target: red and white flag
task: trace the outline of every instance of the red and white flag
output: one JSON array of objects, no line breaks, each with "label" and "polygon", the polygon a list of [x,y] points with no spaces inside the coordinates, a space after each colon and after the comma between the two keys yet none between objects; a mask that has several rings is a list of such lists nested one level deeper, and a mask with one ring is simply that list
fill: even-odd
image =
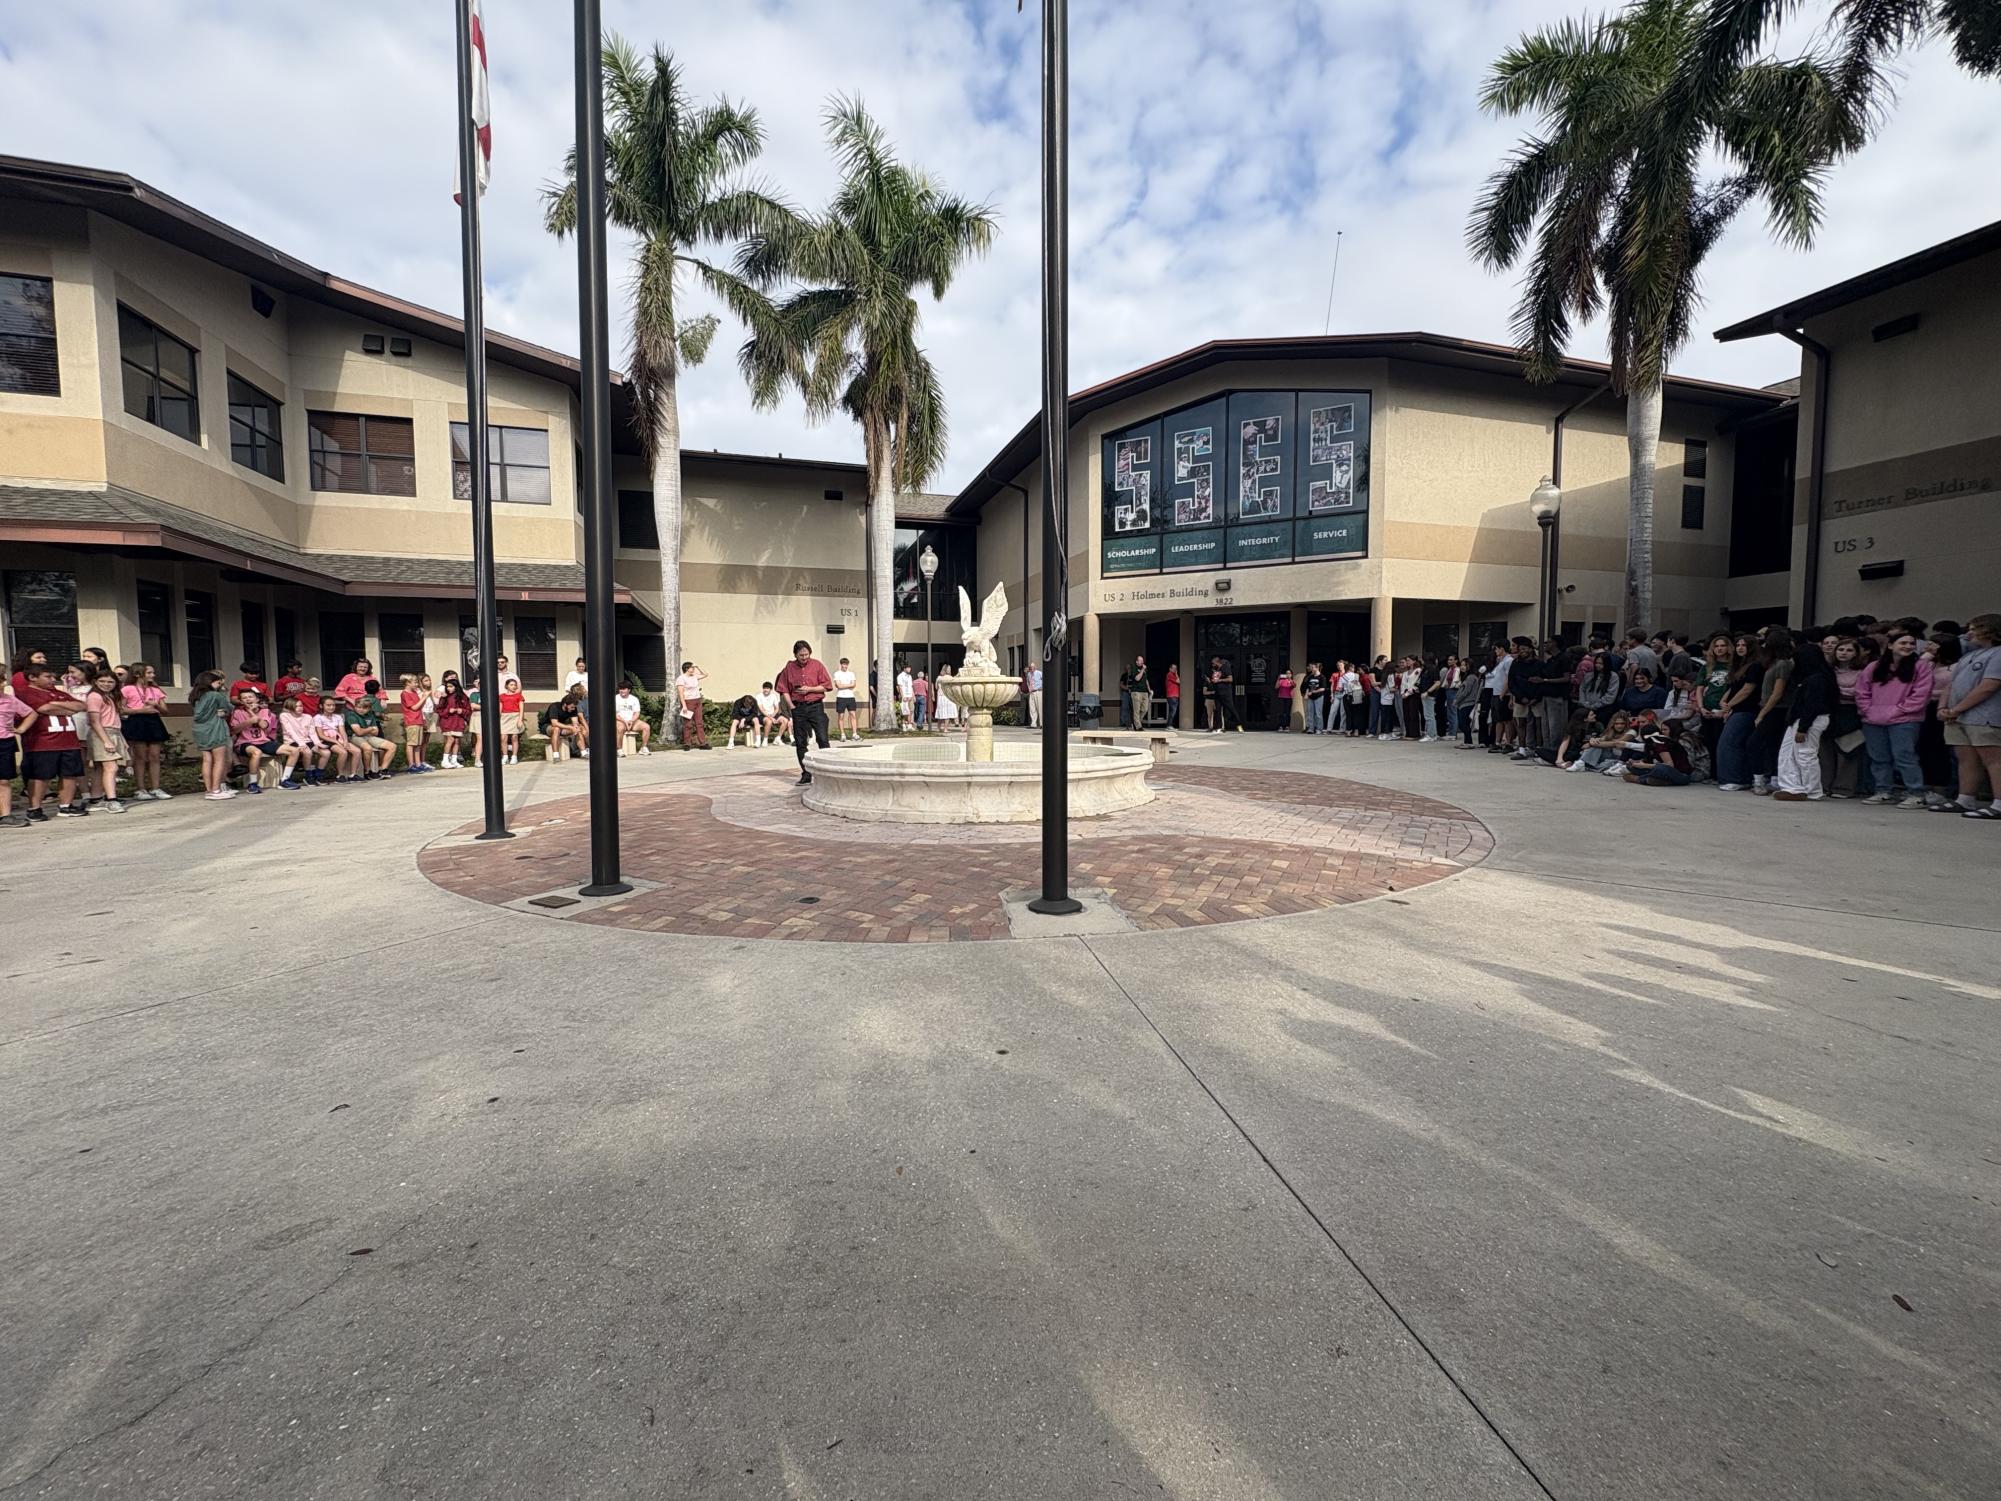
[{"label": "red and white flag", "polygon": [[[487,56],[480,0],[470,0],[470,42],[472,54],[472,72],[470,116],[476,131],[477,161],[477,185],[482,196],[489,183],[492,137]],[[455,163],[453,200],[459,202],[462,183]]]}]

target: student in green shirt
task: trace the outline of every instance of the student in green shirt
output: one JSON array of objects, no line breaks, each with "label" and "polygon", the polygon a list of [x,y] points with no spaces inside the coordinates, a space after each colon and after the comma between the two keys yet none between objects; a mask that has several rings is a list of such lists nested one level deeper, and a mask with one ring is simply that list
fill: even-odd
[{"label": "student in green shirt", "polygon": [[388,767],[395,754],[395,746],[381,734],[381,704],[376,696],[380,691],[379,681],[368,679],[363,696],[342,712],[350,741],[361,748],[364,780],[381,780],[395,775]]}]

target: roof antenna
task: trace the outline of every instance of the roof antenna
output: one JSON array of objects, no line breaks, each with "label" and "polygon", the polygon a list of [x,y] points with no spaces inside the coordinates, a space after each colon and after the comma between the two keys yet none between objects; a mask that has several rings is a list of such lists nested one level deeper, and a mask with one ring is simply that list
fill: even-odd
[{"label": "roof antenna", "polygon": [[1338,269],[1341,244],[1343,232],[1337,230],[1337,234],[1328,294],[1326,314],[1323,326],[1323,336],[1331,330],[1331,312]]}]

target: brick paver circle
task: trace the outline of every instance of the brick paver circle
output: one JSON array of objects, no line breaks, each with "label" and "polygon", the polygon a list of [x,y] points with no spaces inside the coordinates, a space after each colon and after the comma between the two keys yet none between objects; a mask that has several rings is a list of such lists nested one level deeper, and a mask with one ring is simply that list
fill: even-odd
[{"label": "brick paver circle", "polygon": [[[622,874],[641,889],[568,917],[573,921],[651,931],[748,938],[865,942],[969,941],[1009,937],[1002,893],[1033,892],[1040,879],[1038,826],[865,825],[809,813],[788,773],[764,772],[700,778],[621,796]],[[1151,805],[1113,818],[1073,822],[1072,876],[1075,887],[1100,890],[1137,929],[1164,929],[1243,921],[1324,909],[1435,881],[1484,859],[1493,837],[1471,813],[1433,799],[1331,777],[1216,767],[1165,767],[1151,774],[1159,795]],[[476,844],[470,823],[419,852],[420,869],[437,885],[464,896],[504,906],[548,893],[573,894],[589,877],[587,797],[575,796],[535,805],[514,816],[515,840]]]}]

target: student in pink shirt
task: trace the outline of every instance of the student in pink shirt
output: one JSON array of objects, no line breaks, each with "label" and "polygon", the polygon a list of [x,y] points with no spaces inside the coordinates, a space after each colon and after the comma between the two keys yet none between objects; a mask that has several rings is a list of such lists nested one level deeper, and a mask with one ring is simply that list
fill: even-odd
[{"label": "student in pink shirt", "polygon": [[245,760],[247,771],[244,791],[255,794],[262,792],[259,773],[262,762],[277,752],[277,731],[273,716],[255,691],[246,689],[240,697],[240,707],[229,715],[229,727],[236,752]]},{"label": "student in pink shirt", "polygon": [[168,800],[171,795],[161,788],[162,749],[168,737],[162,712],[166,694],[159,685],[153,665],[136,661],[127,668],[127,680],[120,690],[123,712],[123,732],[132,761],[135,800]]},{"label": "student in pink shirt", "polygon": [[10,686],[0,686],[0,826],[15,827],[27,826],[30,822],[26,814],[14,812],[11,801],[12,793],[11,783],[19,771],[21,738],[38,717],[36,711],[12,692]]},{"label": "student in pink shirt", "polygon": [[335,768],[334,783],[351,782],[359,772],[362,755],[362,748],[352,743],[347,733],[343,713],[345,701],[337,697],[326,697],[321,704],[322,712],[313,716],[313,726],[319,742],[327,750],[327,763]]},{"label": "student in pink shirt", "polygon": [[328,757],[328,751],[320,744],[313,717],[303,711],[300,696],[294,693],[285,697],[279,719],[281,738],[278,754],[285,767],[279,786],[288,790],[297,790],[309,784],[318,785]]},{"label": "student in pink shirt", "polygon": [[123,813],[124,807],[117,797],[117,783],[120,767],[130,759],[122,731],[121,696],[116,675],[108,666],[97,671],[84,697],[88,721],[87,757],[92,771],[100,780],[100,807],[105,813]]}]

